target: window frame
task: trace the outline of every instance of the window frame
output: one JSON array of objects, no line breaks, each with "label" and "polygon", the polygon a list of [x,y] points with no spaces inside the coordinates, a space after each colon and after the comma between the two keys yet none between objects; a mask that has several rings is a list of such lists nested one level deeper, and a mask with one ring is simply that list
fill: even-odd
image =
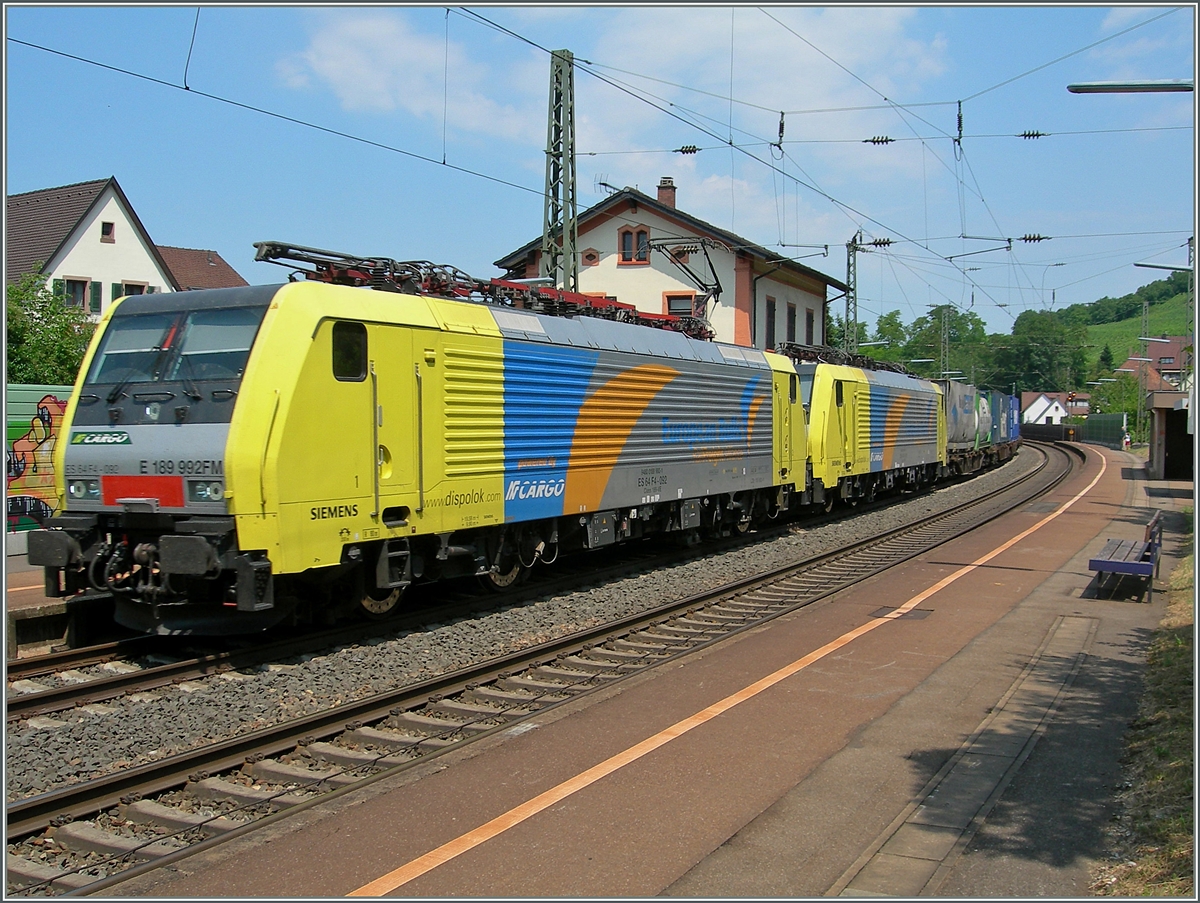
[{"label": "window frame", "polygon": [[[103,243],[115,243],[115,222],[111,222],[101,221],[101,228],[100,241]],[[105,234],[105,227],[108,227],[108,235]]]},{"label": "window frame", "polygon": [[[91,280],[81,278],[63,277],[63,303],[65,307],[77,307],[87,311],[89,306],[91,291]],[[71,289],[72,285],[82,286],[82,291],[77,304],[72,295]]]},{"label": "window frame", "polygon": [[[679,291],[664,291],[662,295],[663,301],[662,312],[667,315],[676,316],[686,316],[690,317],[697,316],[696,309],[697,291],[683,290]],[[687,310],[671,310],[671,302],[680,303],[686,301]]]},{"label": "window frame", "polygon": [[617,239],[617,260],[618,266],[648,266],[650,262],[649,242],[650,236],[649,226],[639,225],[629,225],[618,228]]},{"label": "window frame", "polygon": [[[340,382],[362,382],[366,380],[368,367],[368,347],[369,339],[366,325],[362,322],[350,320],[335,320],[331,329],[331,371],[335,379]],[[356,349],[359,359],[360,366],[356,375],[350,375],[348,368],[339,374],[338,340],[340,334],[345,334],[348,330],[352,330],[356,336],[361,336],[361,349]]]}]

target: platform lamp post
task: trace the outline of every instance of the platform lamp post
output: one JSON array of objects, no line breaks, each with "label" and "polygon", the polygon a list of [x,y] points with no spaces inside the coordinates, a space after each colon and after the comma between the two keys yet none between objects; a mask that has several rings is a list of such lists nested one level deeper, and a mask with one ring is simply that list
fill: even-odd
[{"label": "platform lamp post", "polygon": [[[1158,79],[1152,80],[1110,81],[1074,83],[1067,86],[1068,92],[1076,94],[1194,92],[1194,79]],[[1145,403],[1144,394],[1144,364],[1139,366],[1138,430],[1140,435],[1142,427]],[[1189,271],[1193,265],[1192,253],[1193,241],[1189,238]],[[1138,266],[1147,266],[1174,269],[1178,268],[1147,264],[1134,264]],[[1145,327],[1146,314],[1144,306],[1143,319],[1143,333],[1148,331]],[[1143,356],[1146,351],[1143,344]]]}]

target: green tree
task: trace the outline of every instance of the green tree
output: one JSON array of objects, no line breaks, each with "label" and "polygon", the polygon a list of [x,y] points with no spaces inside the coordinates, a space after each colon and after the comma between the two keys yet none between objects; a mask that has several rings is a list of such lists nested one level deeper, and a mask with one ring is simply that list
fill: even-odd
[{"label": "green tree", "polygon": [[[830,347],[841,348],[843,344],[843,340],[845,333],[845,318],[835,313],[832,318],[827,321],[825,344]],[[865,323],[858,322],[858,342],[868,342],[868,330]]]},{"label": "green tree", "polygon": [[1132,432],[1137,409],[1137,401],[1140,389],[1137,378],[1129,374],[1118,374],[1115,382],[1101,384],[1092,388],[1090,406],[1091,412],[1104,414],[1125,413],[1129,415],[1130,428]]},{"label": "green tree", "polygon": [[987,340],[985,323],[978,315],[959,309],[951,304],[935,306],[929,314],[918,317],[908,330],[908,340],[905,346],[904,359],[933,359],[937,364],[941,363],[941,348],[943,321],[947,331],[949,356],[947,369],[961,371],[965,377],[971,378],[972,372],[989,369],[986,357]]},{"label": "green tree", "polygon": [[36,273],[29,273],[7,286],[6,301],[7,331],[6,339],[7,359],[6,377],[9,383],[60,385],[73,384],[95,327],[82,308],[67,305],[47,288],[47,277]]},{"label": "green tree", "polygon": [[908,332],[901,320],[899,311],[895,310],[880,316],[877,321],[874,332],[871,337],[871,341],[888,343],[884,345],[873,346],[870,350],[871,356],[880,360],[891,361],[903,360],[908,339]]},{"label": "green tree", "polygon": [[1112,372],[1114,365],[1114,361],[1113,354],[1109,345],[1106,343],[1098,358],[1098,370],[1103,373]]},{"label": "green tree", "polygon": [[1086,381],[1087,361],[1084,347],[1086,334],[1085,326],[1070,327],[1064,324],[1052,312],[1027,310],[1020,314],[1014,323],[1012,334],[1003,347],[997,349],[994,356],[996,377],[1000,384],[1015,384],[1018,391],[1060,391],[1082,387]]}]

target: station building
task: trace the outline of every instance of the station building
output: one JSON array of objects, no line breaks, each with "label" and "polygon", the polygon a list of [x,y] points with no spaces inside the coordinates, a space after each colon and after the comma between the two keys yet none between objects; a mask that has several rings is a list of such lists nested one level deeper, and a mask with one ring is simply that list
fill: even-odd
[{"label": "station building", "polygon": [[[673,178],[661,178],[655,198],[628,186],[578,215],[579,291],[633,305],[646,313],[696,316],[708,320],[719,341],[764,350],[785,341],[818,346],[826,343],[829,303],[846,291],[845,283],[678,209]],[[511,279],[538,278],[542,243],[540,237],[494,262]],[[710,301],[705,290],[718,289],[719,294]]]}]

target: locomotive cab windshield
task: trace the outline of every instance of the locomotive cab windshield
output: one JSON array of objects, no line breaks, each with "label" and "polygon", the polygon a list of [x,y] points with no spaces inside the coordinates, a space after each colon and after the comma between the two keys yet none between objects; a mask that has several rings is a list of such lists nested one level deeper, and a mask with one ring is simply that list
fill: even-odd
[{"label": "locomotive cab windshield", "polygon": [[[111,406],[130,396],[136,403],[149,400],[168,401],[182,396],[197,402],[204,399],[198,383],[220,382],[219,386],[206,386],[215,396],[236,394],[251,348],[266,309],[266,304],[178,309],[176,297],[170,295],[173,309],[154,309],[153,296],[138,296],[135,310],[125,311],[125,305],[135,305],[135,299],[129,299],[110,321],[85,378],[81,402],[93,404],[102,398]],[[227,406],[223,412],[227,421],[229,413]]]}]

